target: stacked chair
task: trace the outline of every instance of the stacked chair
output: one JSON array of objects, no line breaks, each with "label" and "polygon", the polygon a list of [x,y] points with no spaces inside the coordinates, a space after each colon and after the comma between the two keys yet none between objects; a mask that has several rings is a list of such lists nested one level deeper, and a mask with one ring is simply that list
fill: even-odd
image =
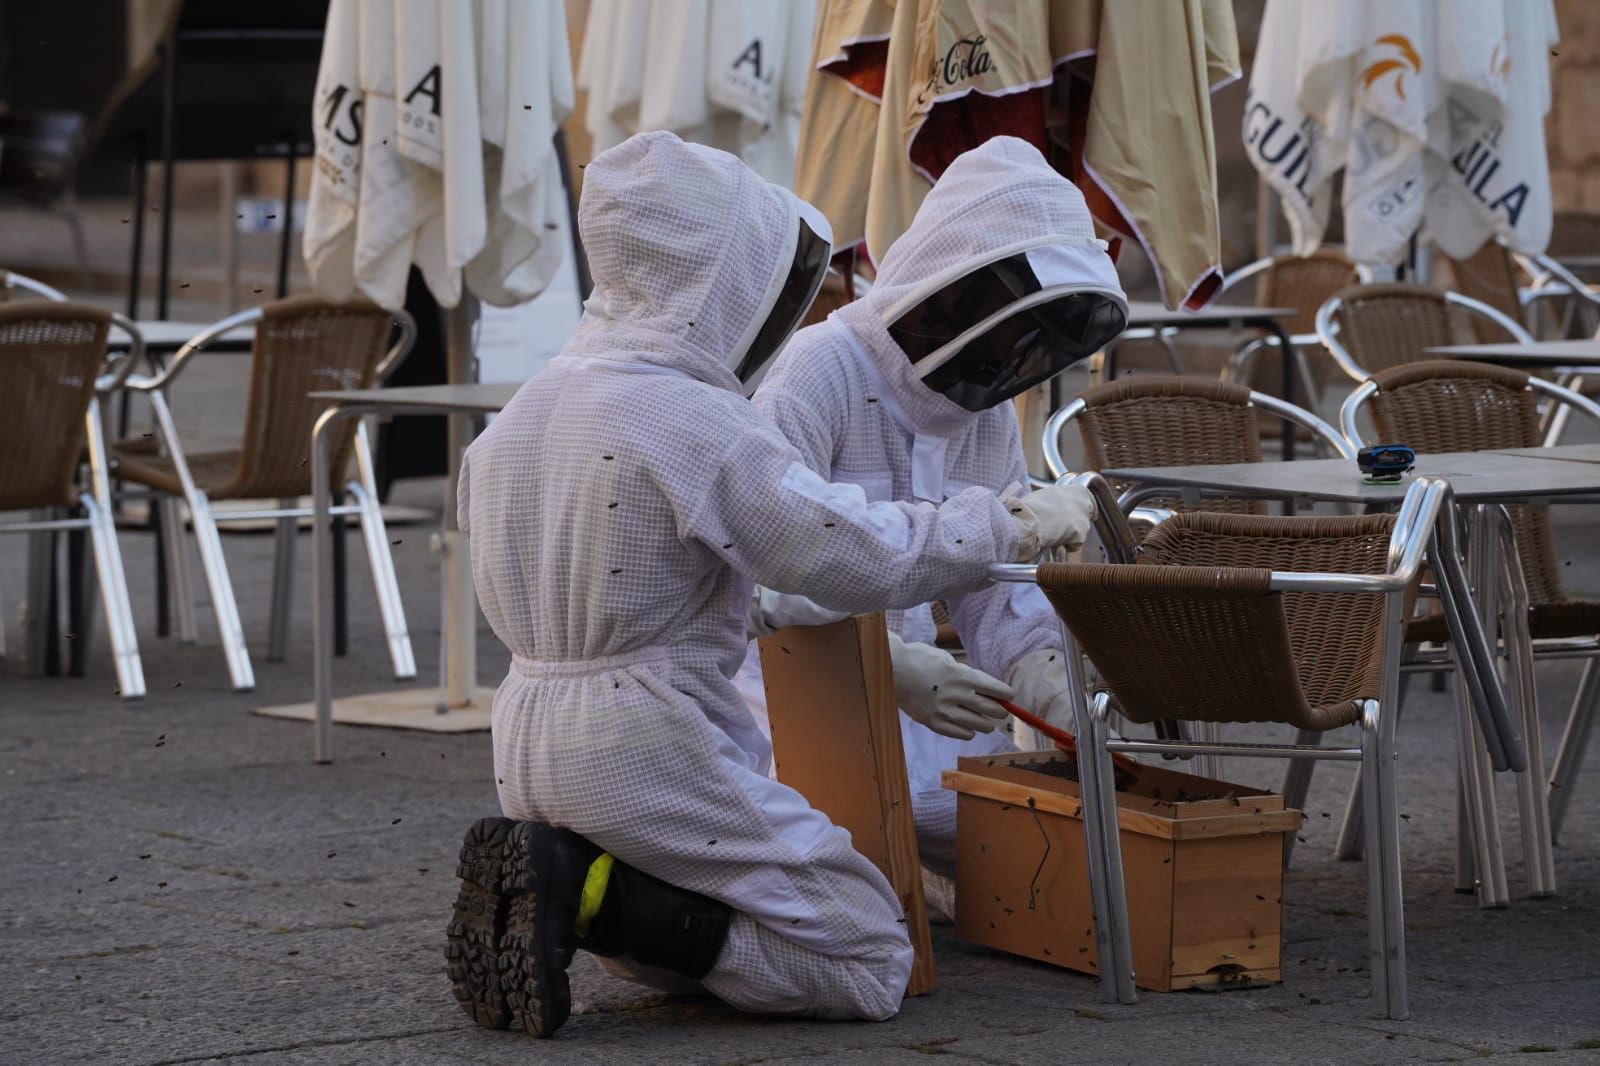
[{"label": "stacked chair", "polygon": [[[87,532],[91,542],[120,694],[125,700],[144,696],[145,686],[124,571],[112,516],[108,464],[98,396],[119,386],[143,356],[142,340],[132,322],[95,306],[55,299],[55,291],[8,273],[3,287],[7,293],[24,292],[46,299],[9,299],[0,304],[0,456],[0,512],[29,511],[33,516],[0,524],[0,533]],[[36,612],[50,594],[48,551],[34,579],[29,601]],[[108,352],[107,337],[113,325],[128,331],[133,341],[128,353],[115,357]],[[73,634],[79,642],[87,642],[88,632]]]},{"label": "stacked chair", "polygon": [[[298,521],[313,512],[296,501],[311,492],[310,432],[322,405],[308,393],[363,388],[378,384],[411,347],[416,325],[405,312],[387,312],[371,304],[332,304],[310,296],[283,300],[221,320],[190,341],[158,373],[130,378],[126,387],[147,396],[157,421],[154,437],[124,440],[114,448],[116,478],[148,489],[163,512],[168,567],[176,586],[180,635],[194,640],[193,610],[176,503],[186,503],[234,689],[252,689],[254,676],[217,527],[219,522],[275,519],[278,531],[273,588],[269,659],[282,659],[287,643],[294,540]],[[171,387],[196,354],[225,333],[251,324],[255,329],[241,446],[190,455],[179,438],[171,407]],[[355,503],[334,507],[332,514],[359,516],[396,678],[414,678],[416,669],[373,475],[373,465],[364,425],[343,428],[331,449],[335,482],[353,454],[359,474],[344,487]],[[277,507],[217,514],[213,501],[277,499]]]}]

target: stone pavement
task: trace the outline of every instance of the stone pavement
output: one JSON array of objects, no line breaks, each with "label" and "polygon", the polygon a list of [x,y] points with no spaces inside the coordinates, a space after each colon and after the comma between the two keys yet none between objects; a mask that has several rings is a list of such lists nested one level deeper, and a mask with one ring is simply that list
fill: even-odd
[{"label": "stone pavement", "polygon": [[[1405,880],[1413,1019],[1401,1024],[1375,1019],[1367,995],[1364,866],[1329,859],[1351,767],[1319,767],[1287,892],[1284,984],[1222,994],[1145,994],[1136,1006],[1103,1006],[1092,979],[936,937],[939,988],[885,1024],[827,1024],[744,1017],[708,999],[668,999],[604,975],[585,957],[573,966],[575,1016],[553,1043],[476,1029],[452,1001],[441,957],[458,840],[471,819],[495,810],[488,735],[440,736],[339,728],[335,765],[313,766],[309,726],[249,716],[249,707],[309,698],[309,551],[302,541],[296,624],[287,662],[264,661],[271,537],[224,537],[259,678],[255,694],[230,693],[211,618],[202,611],[200,644],[188,647],[154,637],[152,540],[135,530],[123,536],[151,696],[134,706],[116,701],[100,623],[87,679],[21,679],[14,657],[0,665],[0,788],[4,849],[0,870],[0,1063],[296,1063],[920,1061],[921,1054],[986,1063],[1317,1063],[1494,1060],[1599,1062],[1600,1016],[1600,779],[1592,769],[1558,851],[1559,897],[1486,912],[1452,889],[1451,699],[1415,684],[1402,735]],[[390,531],[423,677],[437,665],[436,572],[423,525]],[[371,691],[391,684],[358,538],[351,536],[352,654],[335,668],[340,693]],[[1600,593],[1597,524],[1580,516],[1560,526],[1575,585]],[[1571,663],[1541,671],[1547,744],[1552,752],[1578,672]],[[7,643],[16,656],[23,556],[14,540],[0,560]],[[1501,810],[1514,894],[1524,892],[1511,782],[1501,781]],[[494,684],[508,657],[485,629],[479,646],[482,678]],[[1232,760],[1229,773],[1249,783],[1271,784],[1278,767]]]}]

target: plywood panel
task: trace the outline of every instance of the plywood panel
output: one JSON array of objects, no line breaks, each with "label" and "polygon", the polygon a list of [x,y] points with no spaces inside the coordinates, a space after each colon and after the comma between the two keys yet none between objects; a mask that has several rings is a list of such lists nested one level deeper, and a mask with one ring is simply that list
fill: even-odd
[{"label": "plywood panel", "polygon": [[900,732],[899,715],[882,614],[847,619],[828,626],[787,628],[759,641],[778,779],[798,791],[835,823],[850,832],[854,846],[883,872],[902,902],[916,959],[906,994],[919,996],[934,986],[931,940],[922,892],[921,871]]}]

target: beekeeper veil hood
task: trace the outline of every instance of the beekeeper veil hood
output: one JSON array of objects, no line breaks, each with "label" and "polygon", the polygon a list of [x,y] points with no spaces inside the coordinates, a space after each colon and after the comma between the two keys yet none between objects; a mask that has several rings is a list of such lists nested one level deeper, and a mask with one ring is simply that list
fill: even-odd
[{"label": "beekeeper veil hood", "polygon": [[823,280],[831,252],[831,231],[821,213],[788,191],[765,181],[736,157],[702,145],[688,144],[669,132],[650,132],[635,136],[597,156],[586,168],[578,222],[595,283],[575,342],[583,354],[668,365],[748,396],[811,304]]},{"label": "beekeeper veil hood", "polygon": [[982,411],[1010,398],[1096,352],[1126,328],[1128,303],[1104,244],[1097,239],[1083,195],[1074,184],[1054,171],[1035,147],[1017,138],[999,137],[958,156],[929,192],[910,227],[887,251],[867,301],[924,386],[968,411]]}]

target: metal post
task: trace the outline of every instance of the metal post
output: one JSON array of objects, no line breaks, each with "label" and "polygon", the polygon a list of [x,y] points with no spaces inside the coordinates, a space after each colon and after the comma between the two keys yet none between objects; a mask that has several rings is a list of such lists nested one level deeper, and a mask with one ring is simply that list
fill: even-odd
[{"label": "metal post", "polygon": [[169,316],[169,297],[174,191],[174,139],[177,60],[174,38],[170,38],[157,47],[161,57],[163,77],[162,131],[163,184],[162,193],[160,248],[158,268],[157,319],[166,320]]},{"label": "metal post", "polygon": [[1589,658],[1585,664],[1549,780],[1549,803],[1553,842],[1559,835],[1579,770],[1594,727],[1597,706],[1600,702],[1600,660]]},{"label": "metal post", "polygon": [[[127,318],[138,321],[139,295],[141,286],[144,231],[144,217],[147,204],[147,174],[148,166],[144,136],[142,132],[134,135],[133,183],[134,201],[132,225],[129,286],[126,308]],[[119,426],[119,432],[125,434],[126,423],[125,418]],[[126,402],[122,409],[126,412]]]},{"label": "metal post", "polygon": [[[457,518],[458,482],[462,455],[469,441],[469,417],[455,412],[447,417],[448,477],[440,546],[442,554],[441,684],[439,713],[470,706],[476,686],[476,632],[477,610],[472,579],[469,540],[459,529]],[[459,306],[447,312],[447,365],[450,385],[469,383],[476,375],[471,368],[473,323],[477,315],[476,300],[465,293]]]},{"label": "metal post", "polygon": [[295,147],[293,134],[285,132],[284,137],[286,148],[286,186],[281,218],[282,223],[276,292],[279,299],[287,297],[291,255],[296,169]]},{"label": "metal post", "polygon": [[1083,671],[1081,653],[1065,623],[1060,626],[1076,733],[1080,740],[1078,759],[1080,793],[1084,802],[1083,819],[1093,906],[1098,968],[1100,972],[1102,1001],[1132,1003],[1136,1000],[1120,844],[1120,831],[1109,752],[1104,747],[1105,720],[1086,705],[1087,681]]},{"label": "metal post", "polygon": [[314,698],[315,702],[314,757],[317,763],[331,763],[333,759],[332,698],[331,694],[333,610],[332,584],[333,578],[330,509],[329,435],[345,413],[336,403],[319,416],[313,427],[311,448],[313,521],[311,529],[313,581]]},{"label": "metal post", "polygon": [[[1504,907],[1510,902],[1493,785],[1493,771],[1484,744],[1484,734],[1470,708],[1462,707],[1458,722],[1458,741],[1460,770],[1465,783],[1468,819],[1473,831],[1480,907]],[[1487,634],[1496,632],[1497,548],[1495,529],[1487,519],[1488,509],[1483,505],[1473,505],[1469,511],[1470,532],[1468,545],[1469,579],[1476,602],[1480,624]],[[1492,672],[1495,664],[1492,651],[1488,666]],[[1471,668],[1465,663],[1461,664],[1463,670]]]}]

